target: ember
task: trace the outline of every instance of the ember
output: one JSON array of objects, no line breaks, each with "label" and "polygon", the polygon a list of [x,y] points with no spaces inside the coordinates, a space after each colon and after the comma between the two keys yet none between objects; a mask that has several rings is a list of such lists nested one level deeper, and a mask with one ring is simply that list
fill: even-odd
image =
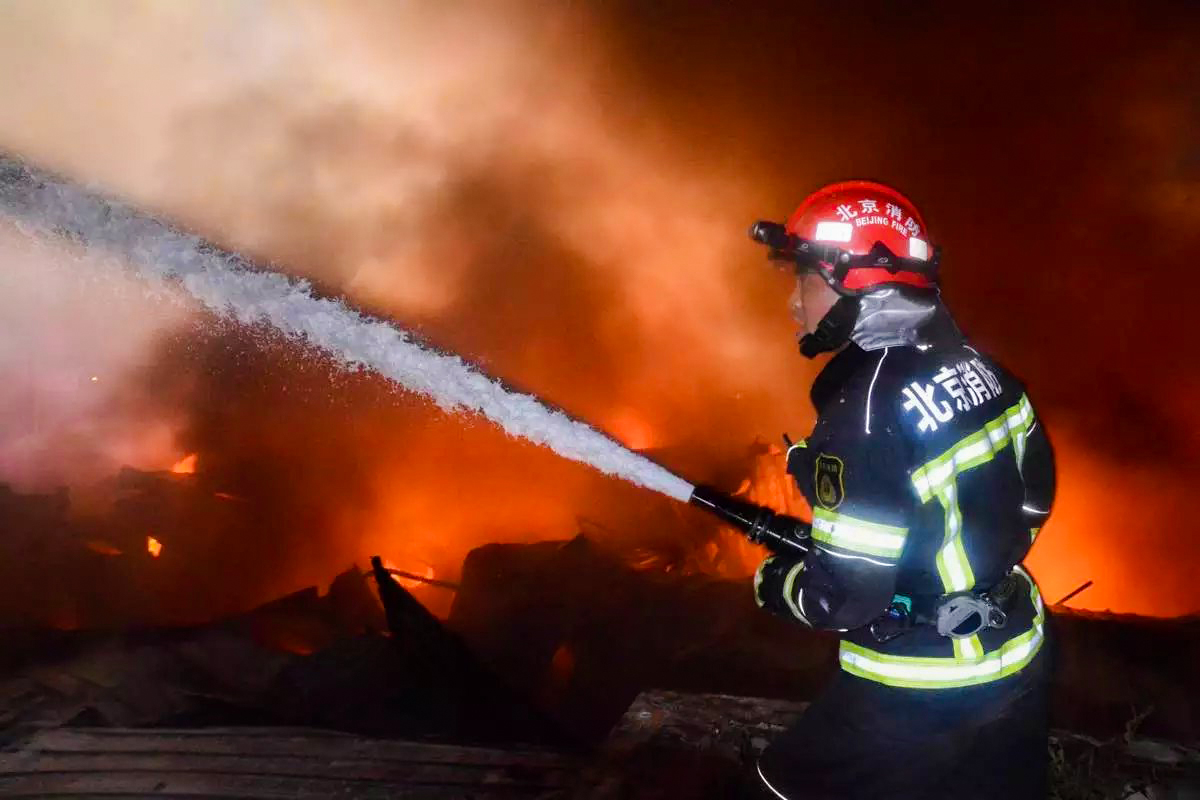
[{"label": "ember", "polygon": [[152,536],[147,536],[146,545],[147,543],[147,550],[151,557],[158,558],[162,552],[163,546],[159,540]]}]

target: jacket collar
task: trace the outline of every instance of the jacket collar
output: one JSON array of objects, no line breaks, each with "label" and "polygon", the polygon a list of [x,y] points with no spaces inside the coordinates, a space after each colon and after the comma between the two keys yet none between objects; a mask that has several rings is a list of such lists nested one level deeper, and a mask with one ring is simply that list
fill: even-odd
[{"label": "jacket collar", "polygon": [[851,341],[867,352],[887,347],[927,345],[934,346],[961,342],[964,338],[936,292],[907,292],[891,286],[860,297],[859,312],[850,336]]}]

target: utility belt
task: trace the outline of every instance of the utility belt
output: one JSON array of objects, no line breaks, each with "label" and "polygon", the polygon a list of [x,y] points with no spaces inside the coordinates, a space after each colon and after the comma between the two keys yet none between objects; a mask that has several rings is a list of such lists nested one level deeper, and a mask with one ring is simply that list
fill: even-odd
[{"label": "utility belt", "polygon": [[878,643],[888,642],[919,627],[934,627],[939,635],[954,639],[972,637],[987,628],[1002,628],[1006,626],[1009,613],[1020,597],[1029,592],[1029,582],[1018,572],[1012,571],[993,587],[985,590],[978,589],[942,595],[895,595],[888,609],[868,626],[871,634]]}]

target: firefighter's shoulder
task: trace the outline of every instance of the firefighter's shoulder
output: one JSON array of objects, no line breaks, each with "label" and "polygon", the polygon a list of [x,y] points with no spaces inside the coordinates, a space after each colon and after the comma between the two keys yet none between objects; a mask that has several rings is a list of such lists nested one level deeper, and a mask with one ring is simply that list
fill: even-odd
[{"label": "firefighter's shoulder", "polygon": [[846,375],[819,410],[818,429],[823,429],[843,440],[854,440],[862,443],[873,442],[899,434],[901,407],[900,398],[903,387],[918,368],[922,353],[911,347],[890,347],[866,352],[857,362],[853,371]]}]

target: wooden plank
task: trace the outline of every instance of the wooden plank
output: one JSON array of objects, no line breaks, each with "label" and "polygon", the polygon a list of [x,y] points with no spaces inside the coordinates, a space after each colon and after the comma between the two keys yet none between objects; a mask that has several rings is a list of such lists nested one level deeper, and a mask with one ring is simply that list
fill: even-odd
[{"label": "wooden plank", "polygon": [[566,798],[578,781],[582,762],[575,756],[534,749],[508,750],[401,741],[371,740],[339,733],[298,729],[228,729],[152,730],[95,728],[45,730],[26,738],[17,749],[0,753],[0,797],[152,796],[156,797],[273,798],[345,797],[352,798],[547,798]]},{"label": "wooden plank", "polygon": [[442,800],[488,800],[503,798],[532,798],[538,800],[557,800],[568,796],[564,790],[533,785],[515,786],[424,784],[400,784],[385,782],[269,776],[210,774],[170,772],[140,773],[109,772],[79,773],[40,773],[21,775],[0,775],[0,797],[10,798],[91,797],[118,796],[122,797],[191,798],[195,797],[253,800],[282,800],[286,798],[328,798],[333,797],[371,800],[389,798],[438,798]]},{"label": "wooden plank", "polygon": [[567,768],[578,763],[578,759],[565,754],[532,748],[501,749],[394,740],[378,740],[331,732],[281,728],[179,729],[61,728],[39,732],[27,741],[22,749],[46,753],[151,753],[160,752],[268,757],[305,757],[332,759],[435,763],[503,764],[518,763],[528,767]]},{"label": "wooden plank", "polygon": [[532,766],[515,759],[507,763],[429,763],[414,761],[385,761],[366,758],[324,758],[302,755],[264,757],[245,754],[208,755],[172,752],[142,753],[106,752],[81,753],[36,753],[0,754],[0,774],[11,775],[109,773],[198,773],[229,776],[243,775],[291,779],[308,778],[345,781],[350,783],[383,782],[400,785],[435,784],[453,786],[563,786],[572,781],[576,771],[576,766],[564,763],[552,767]]}]

